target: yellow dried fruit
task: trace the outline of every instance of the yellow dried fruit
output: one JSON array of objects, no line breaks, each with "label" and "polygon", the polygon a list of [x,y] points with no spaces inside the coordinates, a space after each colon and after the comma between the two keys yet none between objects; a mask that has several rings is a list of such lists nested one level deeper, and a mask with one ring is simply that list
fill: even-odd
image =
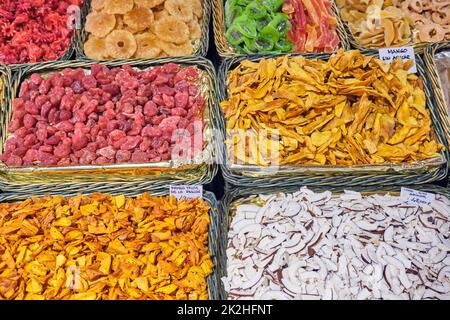
[{"label": "yellow dried fruit", "polygon": [[435,137],[429,112],[426,107],[426,98],[421,77],[408,72],[411,63],[397,59],[390,66],[376,58],[365,56],[358,51],[340,51],[327,61],[285,56],[274,59],[263,59],[258,62],[244,61],[228,75],[228,87],[229,99],[221,103],[227,122],[227,146],[229,157],[235,163],[267,166],[275,164],[288,165],[341,165],[400,164],[438,158],[443,146],[438,143]]},{"label": "yellow dried fruit", "polygon": [[95,37],[102,38],[109,34],[114,28],[116,24],[116,19],[114,15],[101,12],[90,12],[86,18],[85,30],[95,36]]},{"label": "yellow dried fruit", "polygon": [[69,299],[73,300],[116,299],[208,299],[206,278],[212,271],[213,266],[207,245],[209,220],[208,205],[199,199],[178,201],[173,197],[153,197],[145,193],[135,198],[128,198],[123,195],[115,196],[100,194],[70,198],[55,196],[29,199],[21,202],[0,204],[0,299]]}]

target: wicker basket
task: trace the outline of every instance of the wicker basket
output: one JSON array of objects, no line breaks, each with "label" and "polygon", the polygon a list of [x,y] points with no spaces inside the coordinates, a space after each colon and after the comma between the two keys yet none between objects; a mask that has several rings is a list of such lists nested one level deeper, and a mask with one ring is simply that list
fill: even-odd
[{"label": "wicker basket", "polygon": [[[236,53],[232,45],[230,45],[225,35],[226,31],[225,20],[225,15],[224,4],[226,0],[212,0],[213,2],[212,11],[213,9],[213,19],[214,35],[216,47],[219,54],[223,58],[227,58],[244,55],[242,54]],[[350,49],[350,44],[348,40],[347,33],[342,22],[336,6],[333,2],[333,11],[335,12],[338,22],[337,27],[337,31],[339,38],[341,41],[341,48],[348,50]],[[306,56],[314,56],[314,54],[303,54]]]},{"label": "wicker basket", "polygon": [[[223,292],[222,284],[220,280],[220,273],[219,262],[220,258],[219,243],[220,239],[219,237],[221,224],[221,217],[219,213],[219,205],[213,193],[204,191],[203,196],[204,201],[209,205],[210,209],[209,214],[211,219],[209,231],[208,244],[209,250],[211,254],[211,258],[214,264],[213,272],[207,279],[209,298],[211,300],[216,300],[220,299],[221,292]],[[0,195],[0,203],[24,200],[32,196],[42,196],[47,193],[30,193],[30,195],[10,193],[5,193]],[[128,197],[134,197],[143,193],[139,190],[124,192],[121,190],[115,188],[103,191],[104,193],[113,194],[111,195],[123,194]],[[69,196],[76,196],[77,193],[68,192],[64,189],[56,189],[51,192],[46,194]],[[167,195],[167,192],[156,192],[151,195],[160,196]],[[89,194],[93,192],[101,192],[98,190],[93,190],[89,192],[83,192],[83,194]]]},{"label": "wicker basket", "polygon": [[[367,47],[361,44],[360,43],[358,39],[354,36],[347,22],[346,23],[342,17],[339,7],[338,9],[337,7],[337,11],[341,20],[348,38],[348,40],[352,48],[356,48],[357,49],[362,50],[375,49],[373,48]],[[419,42],[415,43],[411,43],[405,46],[412,46],[417,54],[423,54],[425,49],[428,44],[429,43],[423,42]]]},{"label": "wicker basket", "polygon": [[[228,235],[229,225],[234,214],[232,207],[235,202],[246,198],[253,195],[280,193],[293,193],[299,190],[299,187],[274,187],[262,188],[255,187],[251,188],[232,188],[219,203],[222,224],[220,231],[219,252],[220,260],[219,262],[221,273],[219,278],[226,277],[227,267],[227,256],[226,251],[228,244]],[[356,191],[367,194],[380,193],[386,193],[399,194],[401,187],[399,186],[392,186],[388,187],[381,186],[377,187],[351,187],[347,188],[341,187],[328,188],[314,187],[310,189],[316,192],[322,192],[328,190],[334,193],[340,193],[347,189]],[[450,199],[450,189],[433,185],[412,185],[414,186],[406,186],[413,189],[442,195]],[[221,291],[221,299],[227,299],[227,295],[222,284]]]},{"label": "wicker basket", "polygon": [[[37,190],[44,192],[63,187],[74,192],[79,191],[100,190],[113,186],[125,190],[135,190],[148,191],[168,188],[169,184],[205,184],[211,182],[217,171],[216,161],[215,159],[219,141],[212,132],[220,126],[217,117],[217,80],[213,66],[208,60],[198,57],[186,57],[184,58],[167,58],[147,60],[113,61],[100,63],[112,67],[116,67],[127,64],[137,68],[143,69],[169,62],[175,62],[185,66],[197,66],[201,71],[204,79],[203,86],[205,94],[208,98],[208,107],[205,114],[205,124],[204,137],[207,144],[204,150],[205,160],[200,163],[193,163],[174,168],[170,162],[165,162],[142,164],[128,164],[76,166],[44,167],[21,167],[9,168],[4,165],[0,165],[0,189],[6,192],[21,192],[28,193]],[[16,73],[11,92],[11,97],[15,97],[23,80],[33,73],[45,74],[50,72],[59,71],[65,68],[86,68],[97,62],[91,61],[68,61],[42,64],[20,70]],[[5,132],[12,115],[12,106],[10,102],[0,113],[1,132]],[[0,142],[1,151],[7,135],[2,135]]]},{"label": "wicker basket", "polygon": [[[76,51],[76,47],[79,40],[79,29],[75,29],[72,36],[71,41],[66,51],[62,56],[57,59],[53,61],[49,61],[32,63],[18,64],[12,64],[7,66],[13,71],[17,71],[16,70],[35,66],[39,65],[43,63],[50,63],[60,61],[67,61],[71,59]],[[84,16],[87,9],[87,5],[86,0],[81,8],[81,10],[79,16],[80,19]],[[81,26],[81,23],[76,25],[77,28]]]},{"label": "wicker basket", "polygon": [[[441,118],[442,124],[447,140],[450,141],[450,125],[449,110],[450,106],[448,106],[445,100],[444,89],[442,87],[440,78],[435,61],[435,55],[442,50],[446,50],[450,51],[450,42],[432,44],[426,47],[424,57],[427,68],[427,72],[430,78],[431,83],[435,98],[436,106]],[[447,90],[450,90],[448,87]]]},{"label": "wicker basket", "polygon": [[[209,30],[211,6],[211,0],[202,0],[203,6],[203,14],[201,26],[201,38],[198,42],[194,44],[194,52],[192,56],[206,56],[209,48]],[[82,19],[82,28],[78,31],[78,36],[74,45],[76,53],[78,59],[88,59],[84,53],[84,44],[87,38],[88,34],[85,30],[85,22],[87,14],[92,10],[90,10],[91,4],[91,0],[86,0],[86,7],[83,12]]]},{"label": "wicker basket", "polygon": [[[403,165],[393,165],[386,167],[369,166],[363,167],[359,166],[347,167],[338,169],[330,166],[322,167],[317,166],[297,167],[276,171],[268,172],[267,168],[259,167],[251,168],[247,166],[239,170],[232,169],[228,164],[225,144],[221,144],[222,150],[222,158],[220,163],[225,180],[232,186],[250,187],[289,186],[303,185],[318,186],[338,186],[342,185],[357,186],[422,184],[444,179],[447,173],[446,162],[448,158],[447,143],[441,125],[441,117],[435,106],[433,95],[429,85],[429,80],[422,59],[417,55],[416,57],[418,72],[424,79],[424,83],[427,99],[427,104],[430,111],[435,131],[438,141],[447,148],[439,161],[430,166],[426,165],[407,168]],[[219,71],[220,91],[220,102],[228,99],[227,80],[227,74],[243,60],[257,61],[268,56],[254,56],[250,58],[238,57],[224,60]],[[222,110],[218,109],[221,114],[216,117],[221,117],[222,138],[226,135],[225,128],[225,119]],[[329,58],[331,54],[321,54],[314,57],[325,60]],[[362,53],[372,56],[376,56],[378,52],[371,50]],[[269,57],[278,57],[281,55],[273,55]]]}]

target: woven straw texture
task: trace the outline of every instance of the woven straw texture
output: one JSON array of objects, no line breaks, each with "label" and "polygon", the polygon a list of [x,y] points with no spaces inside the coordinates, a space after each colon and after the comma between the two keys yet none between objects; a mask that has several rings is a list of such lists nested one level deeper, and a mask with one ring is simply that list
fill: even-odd
[{"label": "woven straw texture", "polygon": [[[205,57],[208,51],[209,45],[209,29],[211,14],[211,0],[202,0],[203,6],[203,14],[201,26],[201,31],[202,35],[200,40],[194,46],[195,51],[192,56],[201,56]],[[74,42],[74,46],[76,53],[78,59],[88,59],[84,53],[84,44],[87,39],[88,34],[84,28],[87,14],[90,12],[91,0],[86,0],[86,6],[83,11],[82,18],[82,27],[77,34],[76,42]]]},{"label": "woven straw texture", "polygon": [[[215,71],[210,61],[200,57],[186,57],[182,58],[166,58],[146,60],[116,61],[106,61],[100,63],[109,67],[119,67],[125,64],[142,69],[170,62],[175,62],[183,66],[195,66],[202,70],[206,80],[202,84],[208,99],[208,106],[205,119],[207,126],[204,131],[207,138],[209,159],[205,162],[195,165],[173,169],[167,166],[168,163],[135,165],[120,164],[111,166],[92,165],[84,167],[78,166],[75,171],[72,167],[60,167],[56,170],[49,168],[30,167],[13,172],[4,166],[0,166],[0,190],[7,192],[19,192],[28,193],[38,190],[42,192],[48,192],[56,188],[64,188],[69,192],[97,190],[101,191],[112,186],[124,190],[135,190],[148,191],[168,188],[169,184],[206,184],[212,181],[217,172],[216,152],[220,140],[212,132],[219,127],[218,111],[217,90],[218,86]],[[45,63],[18,70],[15,74],[10,93],[11,97],[16,97],[20,88],[20,84],[33,73],[40,73],[45,74],[69,68],[86,68],[97,62],[91,61],[80,60],[72,61]],[[12,115],[12,105],[10,100],[0,112],[1,133],[6,133],[8,124]],[[6,134],[2,134],[0,142],[0,150],[2,150],[6,139]]]},{"label": "woven straw texture", "polygon": [[[233,217],[232,204],[241,199],[244,199],[252,195],[282,193],[292,193],[298,191],[300,187],[277,187],[261,188],[255,187],[253,188],[234,188],[229,190],[220,202],[221,225],[219,239],[219,252],[220,260],[219,262],[221,273],[219,278],[226,277],[227,263],[227,256],[226,251],[228,244],[228,233],[229,225]],[[309,188],[316,192],[322,192],[328,190],[334,193],[341,193],[346,189],[368,194],[379,193],[386,193],[399,194],[401,187],[397,186],[384,187],[383,185],[378,187],[351,187],[347,188],[341,187],[327,188],[315,187]],[[445,188],[433,185],[415,185],[406,187],[426,192],[442,195],[450,199],[450,189]],[[220,288],[221,299],[227,299],[227,295],[222,284]]]},{"label": "woven straw texture", "polygon": [[[328,167],[324,170],[319,171],[313,167],[307,167],[308,170],[288,171],[273,171],[259,174],[257,178],[249,176],[249,172],[244,172],[240,174],[233,172],[227,164],[226,145],[220,143],[222,158],[220,163],[225,180],[232,186],[252,187],[259,186],[259,187],[308,185],[313,186],[338,186],[342,185],[355,186],[398,185],[421,184],[433,182],[445,178],[447,171],[446,164],[429,168],[396,171],[391,169],[380,171],[376,170],[368,171],[359,170],[357,166],[349,168],[356,173],[354,174],[340,172],[332,167]],[[427,105],[430,111],[435,133],[439,142],[443,144],[446,148],[443,157],[448,160],[447,143],[441,125],[441,117],[436,107],[432,90],[430,88],[428,76],[423,62],[420,56],[416,56],[418,74],[424,78],[424,86],[427,98]],[[220,91],[220,102],[228,99],[227,76],[231,70],[235,68],[240,62],[246,59],[253,61],[257,61],[263,58],[268,58],[263,56],[254,56],[250,58],[242,57],[237,57],[225,60],[222,64],[219,71]],[[225,118],[220,108],[220,115],[216,116],[221,118],[222,138],[226,135],[225,128]],[[315,58],[326,60],[330,57],[330,54],[315,55]],[[374,56],[378,55],[376,51],[371,50],[362,52],[367,55]],[[272,57],[277,57],[281,55],[273,55]]]},{"label": "woven straw texture", "polygon": [[[228,41],[225,35],[226,31],[225,20],[225,12],[224,5],[226,0],[212,0],[213,4],[212,6],[213,20],[214,35],[216,47],[219,54],[223,58],[228,58],[243,55],[236,52],[233,47]],[[336,6],[333,3],[333,10],[335,13],[338,21],[337,28],[337,32],[339,37],[341,41],[341,45],[340,47],[346,50],[350,50],[350,43],[348,39],[347,32],[341,19]],[[303,54],[306,56],[314,56],[314,54]]]},{"label": "woven straw texture", "polygon": [[430,78],[431,87],[434,92],[436,108],[440,115],[442,122],[441,124],[444,130],[447,141],[450,141],[450,124],[449,111],[450,106],[447,105],[444,94],[444,90],[450,90],[450,88],[444,88],[442,87],[440,78],[436,64],[435,58],[437,53],[444,50],[450,52],[450,42],[444,42],[446,43],[431,44],[425,49],[424,58],[426,65],[428,74]]},{"label": "woven straw texture", "polygon": [[[223,290],[220,278],[220,267],[219,260],[224,258],[220,257],[219,245],[220,237],[219,239],[221,224],[222,226],[219,210],[219,205],[213,193],[207,192],[203,192],[203,199],[206,201],[210,208],[209,214],[211,219],[209,230],[208,245],[212,261],[214,263],[213,274],[209,276],[207,280],[208,286],[208,291],[210,300],[216,300],[220,299],[220,295]],[[69,196],[76,196],[77,193],[68,192],[64,189],[55,189],[51,192],[47,193],[32,193],[28,195],[12,193],[8,193],[0,194],[0,203],[24,200],[32,196],[42,196],[46,194]],[[123,194],[128,197],[134,197],[143,194],[141,190],[124,192],[121,190],[114,188],[111,189],[102,191],[102,192],[114,195]],[[162,196],[167,195],[167,192],[160,192],[150,193],[156,196]],[[93,192],[100,192],[99,190],[92,190],[89,192],[82,192],[87,195]]]}]

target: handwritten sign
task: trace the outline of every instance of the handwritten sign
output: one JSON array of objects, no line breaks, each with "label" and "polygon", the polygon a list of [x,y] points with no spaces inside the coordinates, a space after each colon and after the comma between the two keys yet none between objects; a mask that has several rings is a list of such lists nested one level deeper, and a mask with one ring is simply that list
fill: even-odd
[{"label": "handwritten sign", "polygon": [[404,60],[405,61],[409,60],[413,60],[413,65],[409,71],[416,74],[417,70],[414,48],[412,47],[397,47],[395,48],[385,48],[379,49],[379,55],[380,59],[390,64],[396,58],[400,58]]},{"label": "handwritten sign", "polygon": [[401,198],[404,198],[408,203],[417,205],[419,206],[428,205],[432,204],[430,203],[435,200],[435,195],[431,193],[424,192],[408,188],[402,187],[401,190]]},{"label": "handwritten sign", "polygon": [[179,200],[183,198],[188,199],[202,198],[203,194],[203,186],[201,185],[171,185],[170,188],[170,195],[175,197]]}]

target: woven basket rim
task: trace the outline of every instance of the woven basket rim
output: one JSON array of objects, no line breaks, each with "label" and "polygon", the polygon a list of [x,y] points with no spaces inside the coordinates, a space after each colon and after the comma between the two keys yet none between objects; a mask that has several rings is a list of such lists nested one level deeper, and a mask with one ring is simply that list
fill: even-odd
[{"label": "woven basket rim", "polygon": [[[11,97],[16,97],[21,83],[30,74],[36,72],[45,72],[60,71],[67,67],[73,68],[82,67],[88,67],[95,64],[99,64],[114,67],[120,66],[128,64],[137,67],[150,67],[172,62],[179,63],[177,64],[195,66],[203,70],[208,77],[209,92],[208,96],[209,100],[208,104],[209,112],[209,128],[218,130],[218,120],[214,117],[217,114],[218,102],[216,93],[218,89],[217,78],[214,67],[210,61],[202,57],[182,57],[180,58],[142,59],[126,60],[105,61],[99,62],[91,60],[78,60],[51,62],[43,63],[18,70],[15,74],[14,82],[10,93]],[[154,176],[154,180],[146,182],[150,176],[134,176],[132,180],[129,180],[129,176],[124,176],[122,180],[125,184],[128,181],[136,181],[146,183],[156,183],[154,188],[162,188],[161,182],[157,183],[155,182],[164,180],[171,181],[181,181],[188,182],[192,180],[198,183],[210,183],[217,171],[217,161],[215,161],[218,140],[213,135],[210,142],[211,144],[211,163],[204,163],[199,166],[189,170],[180,170],[174,173],[163,175]],[[24,184],[25,189],[35,182],[37,187],[40,184],[59,183],[71,180],[66,177],[60,178],[54,175],[49,176],[42,179],[38,177],[33,181],[25,179],[19,184]],[[12,114],[12,99],[7,105],[5,110],[0,110],[0,120],[2,127],[6,133],[6,128]],[[0,175],[0,187],[7,190],[12,188],[5,187],[11,183],[11,187],[18,184]],[[100,179],[100,172],[92,174],[86,180],[77,176],[72,176],[80,179],[82,183],[93,183],[96,177]],[[107,178],[100,180],[105,183],[110,182]],[[1,136],[3,146],[6,135]],[[183,174],[185,178],[177,178]],[[97,170],[102,170],[100,165]],[[108,177],[114,178],[110,174]]]},{"label": "woven basket rim", "polygon": [[[221,218],[219,212],[219,204],[214,194],[208,191],[203,191],[203,200],[208,204],[209,208],[210,224],[208,234],[208,247],[213,263],[214,263],[213,272],[207,279],[209,300],[219,300],[222,290],[222,283],[220,279],[220,267],[219,260],[221,260],[218,242],[220,241],[219,234],[221,223]],[[33,193],[29,195],[10,193],[0,194],[0,203],[18,201],[26,199],[35,196],[40,197],[46,195],[41,193]],[[123,194],[128,197],[135,197],[144,193],[139,191],[125,192],[118,190],[111,190],[110,194],[114,195],[117,194]],[[50,194],[55,195],[62,195],[67,197],[76,196],[81,193],[68,193],[63,189],[56,189]],[[149,193],[153,196],[164,196],[168,195],[167,191],[163,192]],[[82,192],[83,195],[88,195],[98,191],[93,191],[91,192]]]},{"label": "woven basket rim", "polygon": [[[213,20],[213,24],[214,38],[218,54],[222,59],[239,56],[248,56],[250,55],[237,53],[229,43],[225,35],[226,30],[224,18],[225,11],[224,8],[224,4],[226,0],[212,0],[213,4],[212,6]],[[336,31],[341,42],[340,48],[347,50],[351,49],[350,48],[350,44],[343,23],[340,16],[337,11],[337,7],[333,0],[332,7],[333,11],[337,19],[337,27]],[[316,55],[317,54],[311,53],[297,53],[307,57]],[[261,54],[253,54],[249,56],[260,55]],[[270,56],[270,54],[263,54],[266,56]]]},{"label": "woven basket rim", "polygon": [[[427,68],[428,74],[430,78],[431,85],[435,98],[435,102],[439,113],[441,117],[442,123],[441,123],[444,128],[444,134],[448,144],[450,144],[450,117],[449,110],[450,106],[447,106],[447,103],[445,99],[444,90],[442,86],[439,73],[437,69],[435,58],[437,53],[443,50],[450,50],[450,41],[444,42],[431,44],[426,47],[424,54],[424,58]],[[450,162],[448,162],[449,166],[450,168]]]},{"label": "woven basket rim", "polygon": [[[225,161],[221,161],[221,167],[225,180],[233,185],[240,185],[241,183],[247,186],[254,185],[254,181],[268,185],[278,185],[289,182],[289,179],[296,179],[298,184],[304,183],[313,184],[320,184],[322,179],[327,177],[332,174],[336,177],[344,178],[345,184],[350,184],[355,177],[374,177],[373,183],[378,184],[382,184],[394,177],[396,181],[391,181],[395,184],[404,183],[414,184],[414,181],[408,180],[413,178],[414,174],[384,174],[381,172],[373,175],[365,174],[341,174],[330,171],[328,175],[315,172],[315,176],[310,173],[315,169],[312,167],[304,167],[309,170],[309,174],[296,173],[291,176],[284,171],[281,176],[273,173],[260,177],[250,177],[232,172],[227,164],[226,146],[222,143],[220,152]],[[427,98],[427,105],[430,112],[435,135],[439,143],[443,144],[446,148],[441,154],[447,162],[450,158],[448,152],[448,143],[441,126],[441,117],[434,104],[434,96],[428,85],[429,81],[428,76],[425,71],[424,63],[420,56],[416,52],[416,60],[419,71],[419,75],[423,77],[425,84],[425,90]],[[228,73],[243,60],[258,61],[262,59],[273,58],[284,56],[282,53],[275,55],[259,55],[246,57],[240,56],[224,59],[219,69],[220,91],[220,102],[228,99],[227,80]],[[434,170],[433,173],[428,172],[417,174],[416,177],[420,183],[427,183],[445,178],[448,169],[442,165]],[[333,53],[316,54],[313,58],[325,60],[329,58]],[[376,56],[379,52],[375,50],[365,50],[363,51],[355,49],[365,55]],[[223,124],[221,127],[223,136],[225,136],[225,116],[220,108],[220,115]],[[301,54],[290,54],[291,57],[304,56]],[[336,184],[344,182],[337,179]],[[330,165],[330,170],[334,167]],[[309,56],[305,58],[311,59]]]},{"label": "woven basket rim", "polygon": [[[202,0],[203,9],[203,13],[201,27],[201,31],[202,35],[199,41],[198,47],[193,54],[188,57],[193,57],[197,56],[206,57],[208,51],[209,45],[209,28],[211,16],[211,0]],[[86,0],[86,5],[83,11],[82,16],[82,28],[77,32],[77,36],[76,40],[74,44],[74,48],[76,55],[77,59],[94,60],[87,57],[84,53],[84,43],[88,34],[85,30],[85,23],[87,15],[91,12],[91,0]],[[111,60],[103,60],[106,61],[117,61],[113,59]],[[147,58],[150,59],[161,59],[159,58]]]}]

